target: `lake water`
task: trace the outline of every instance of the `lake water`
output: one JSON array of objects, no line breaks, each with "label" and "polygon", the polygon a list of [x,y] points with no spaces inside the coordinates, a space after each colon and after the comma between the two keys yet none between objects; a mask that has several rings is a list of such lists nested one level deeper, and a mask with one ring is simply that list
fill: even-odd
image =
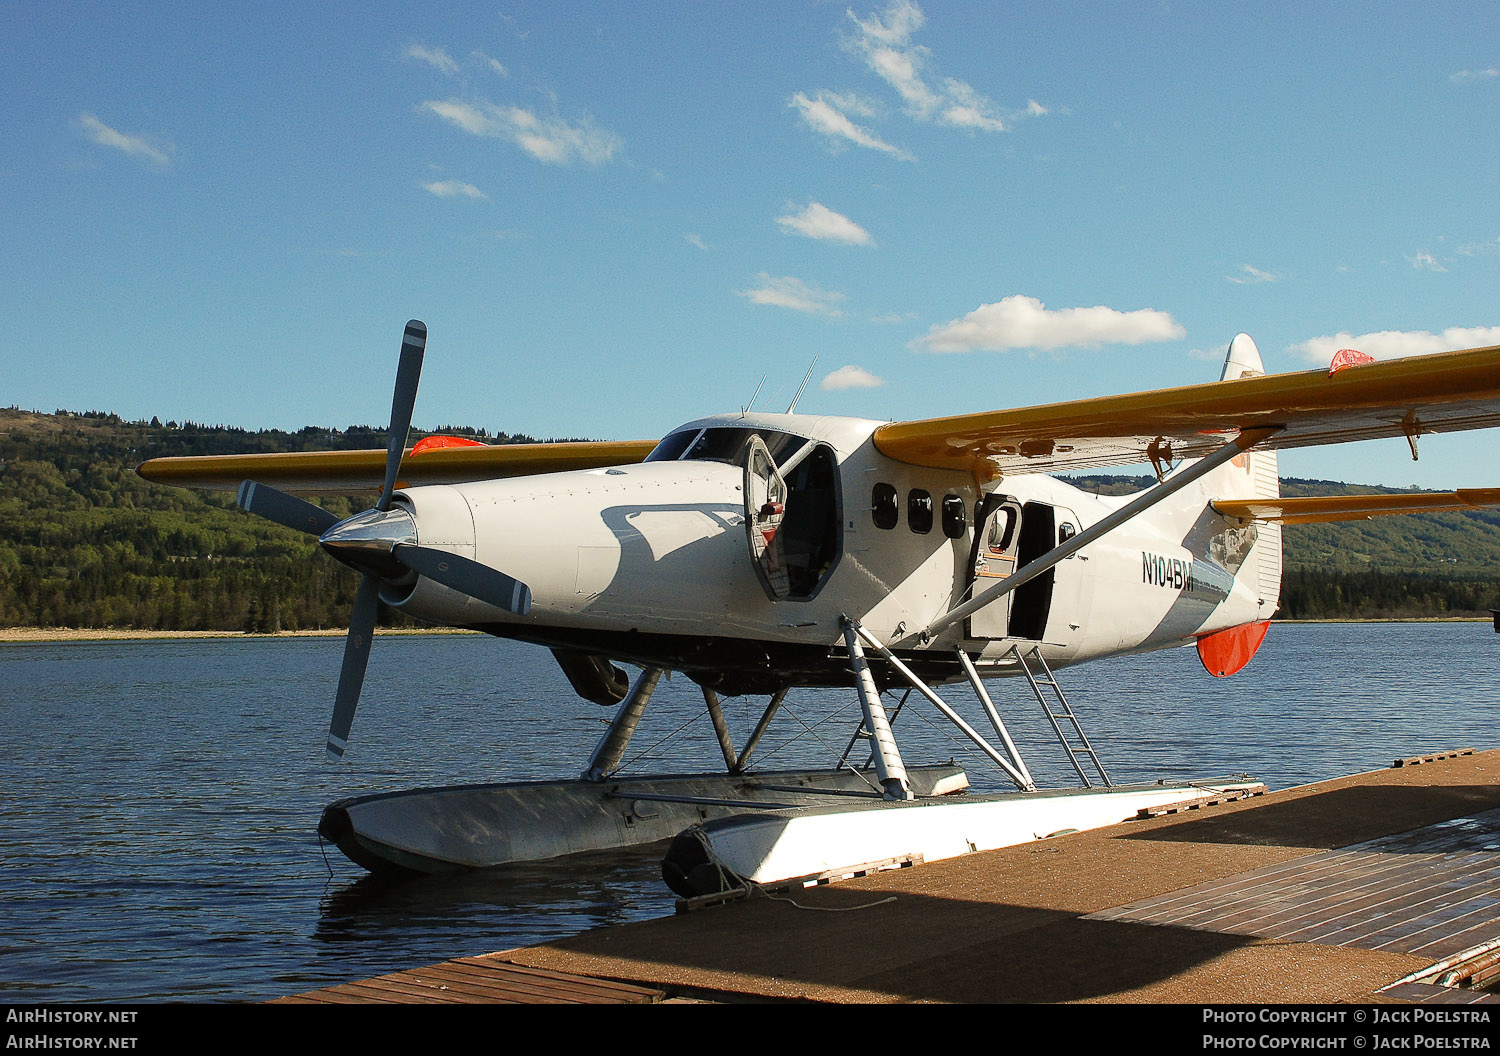
[{"label": "lake water", "polygon": [[[672,897],[658,877],[659,847],[504,868],[460,877],[377,881],[319,841],[314,830],[323,805],[346,795],[427,785],[576,776],[611,712],[576,700],[546,651],[476,635],[384,636],[376,642],[349,754],[341,765],[325,762],[323,746],[342,647],[340,639],[245,639],[0,645],[0,995],[17,1002],[255,1001],[432,962],[541,942],[604,925],[672,913]],[[1231,680],[1210,679],[1190,649],[1126,658],[1062,672],[1063,685],[1115,781],[1250,773],[1276,789],[1389,765],[1394,757],[1453,748],[1494,748],[1500,638],[1486,623],[1443,624],[1276,625],[1252,665]],[[680,678],[663,682],[632,745],[638,771],[722,768],[696,686]],[[852,690],[793,692],[761,750],[762,767],[825,765],[842,752],[858,710]],[[895,726],[907,762],[959,759],[979,791],[1009,787],[927,704],[914,700]],[[1025,685],[1007,681],[991,689],[1040,784],[1077,783]],[[726,701],[738,744],[742,744],[764,701]],[[943,694],[980,724],[966,687]]]}]

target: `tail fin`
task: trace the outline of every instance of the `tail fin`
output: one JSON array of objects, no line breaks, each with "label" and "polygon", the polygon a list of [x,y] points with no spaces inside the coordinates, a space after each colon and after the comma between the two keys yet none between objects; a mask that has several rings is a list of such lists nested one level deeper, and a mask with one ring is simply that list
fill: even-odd
[{"label": "tail fin", "polygon": [[[1225,473],[1224,485],[1236,494],[1222,493],[1223,498],[1270,498],[1279,496],[1279,476],[1276,452],[1252,450],[1231,463],[1241,471]],[[1282,568],[1281,524],[1272,522],[1258,524],[1252,559],[1257,561],[1260,596],[1266,603],[1264,610],[1269,617],[1279,603]],[[1256,345],[1248,335],[1240,333],[1230,342],[1220,380],[1231,380],[1264,375],[1262,359]]]}]

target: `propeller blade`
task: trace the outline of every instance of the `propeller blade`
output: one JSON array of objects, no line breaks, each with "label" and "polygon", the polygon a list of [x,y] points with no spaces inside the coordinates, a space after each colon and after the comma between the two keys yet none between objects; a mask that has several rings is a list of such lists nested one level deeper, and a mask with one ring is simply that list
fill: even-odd
[{"label": "propeller blade", "polygon": [[356,596],[347,637],[334,710],[328,736],[327,749],[330,758],[337,760],[343,756],[358,703],[366,670],[371,642],[379,608],[379,581],[374,575],[365,575]]},{"label": "propeller blade", "polygon": [[237,502],[241,509],[286,526],[320,537],[338,522],[339,518],[323,508],[269,486],[248,479],[240,485]]},{"label": "propeller blade", "polygon": [[394,393],[388,436],[388,446],[385,479],[376,509],[383,511],[389,509],[408,435],[419,382],[427,335],[425,324],[418,320],[410,320],[405,329]]},{"label": "propeller blade", "polygon": [[531,606],[531,591],[527,585],[486,565],[447,551],[407,544],[394,546],[393,556],[404,566],[451,589],[491,605],[523,616],[529,613]]}]

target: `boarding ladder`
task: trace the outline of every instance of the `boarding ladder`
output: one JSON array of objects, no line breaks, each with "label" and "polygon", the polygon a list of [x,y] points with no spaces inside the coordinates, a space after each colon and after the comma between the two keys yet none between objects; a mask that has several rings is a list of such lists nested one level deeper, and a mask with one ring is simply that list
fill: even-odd
[{"label": "boarding ladder", "polygon": [[[1109,787],[1113,785],[1100,760],[1098,753],[1091,745],[1055,676],[1043,657],[1039,645],[1029,645],[1023,650],[1022,644],[1014,644],[1011,649],[1020,668],[1026,676],[1032,690],[1085,787],[1094,787],[1079,757],[1086,757],[1098,774],[1104,786]],[[1044,686],[1055,701],[1055,706],[1044,691]]]}]

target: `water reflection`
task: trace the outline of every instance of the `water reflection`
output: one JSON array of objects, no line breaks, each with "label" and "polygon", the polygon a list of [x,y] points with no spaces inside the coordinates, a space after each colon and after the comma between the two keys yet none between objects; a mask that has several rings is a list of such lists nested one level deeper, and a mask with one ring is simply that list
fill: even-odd
[{"label": "water reflection", "polygon": [[[545,651],[476,636],[385,638],[372,654],[364,699],[344,765],[326,765],[322,749],[343,645],[338,638],[0,645],[0,707],[9,746],[0,755],[0,863],[0,992],[25,1001],[257,1000],[451,958],[540,942],[592,928],[671,912],[670,897],[658,878],[659,847],[398,883],[374,879],[317,840],[315,826],[324,805],[349,795],[422,786],[567,777],[580,772],[610,713],[576,699]],[[1485,623],[1410,625],[1277,625],[1247,670],[1223,682],[1206,677],[1191,650],[1131,657],[1065,671],[1063,684],[1115,781],[1248,772],[1276,788],[1387,766],[1394,757],[1463,746],[1494,747],[1499,638]],[[723,765],[696,686],[682,678],[663,682],[635,739],[643,770],[718,769]],[[826,764],[845,748],[855,713],[852,691],[793,692],[762,750],[760,765],[781,768]],[[1009,783],[924,703],[913,702],[895,726],[908,762],[960,761],[979,790],[1003,790]],[[1007,683],[994,693],[1040,784],[1077,783],[1025,684]],[[726,700],[736,744],[743,745],[764,702]],[[944,694],[978,727],[986,720],[958,688]]]},{"label": "water reflection", "polygon": [[[323,899],[314,939],[334,943],[399,938],[410,932],[413,921],[424,917],[462,931],[468,923],[477,924],[503,948],[534,941],[539,933],[555,939],[587,930],[672,913],[672,897],[660,881],[660,862],[667,846],[664,842],[607,852],[591,852],[543,862],[513,863],[488,869],[429,876],[368,875],[330,889]],[[506,942],[508,926],[518,941]]]}]

